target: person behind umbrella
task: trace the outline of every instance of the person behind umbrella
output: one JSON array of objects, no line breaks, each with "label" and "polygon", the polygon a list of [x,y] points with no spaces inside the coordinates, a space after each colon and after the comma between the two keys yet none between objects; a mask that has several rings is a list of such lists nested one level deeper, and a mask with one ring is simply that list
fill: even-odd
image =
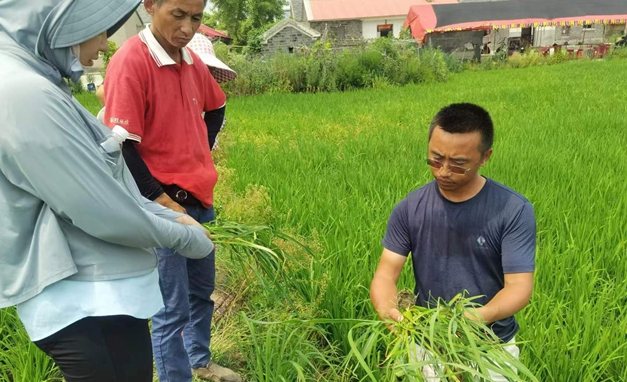
[{"label": "person behind umbrella", "polygon": [[167,209],[142,197],[122,159],[119,144],[101,146],[101,142],[112,139],[111,130],[101,124],[73,98],[65,79],[79,81],[85,66],[90,66],[107,47],[107,40],[130,16],[141,0],[41,0],[35,1],[3,0],[0,5],[0,118],[3,122],[0,140],[0,308],[17,305],[17,312],[32,341],[56,362],[66,381],[152,382],[152,355],[148,319],[163,307],[158,280],[156,247],[173,247],[182,255],[192,258],[205,258],[214,250],[207,231],[189,216]]}]

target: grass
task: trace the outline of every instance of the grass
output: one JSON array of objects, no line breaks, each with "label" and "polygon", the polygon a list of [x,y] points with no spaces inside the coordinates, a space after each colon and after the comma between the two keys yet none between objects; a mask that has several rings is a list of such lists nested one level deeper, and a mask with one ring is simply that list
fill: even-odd
[{"label": "grass", "polygon": [[[538,227],[538,241],[536,285],[531,305],[517,316],[520,322],[521,360],[541,381],[627,381],[627,267],[626,256],[627,177],[627,103],[625,99],[627,61],[616,60],[603,62],[572,62],[557,66],[483,72],[467,72],[453,77],[449,83],[370,91],[309,95],[274,95],[230,99],[227,128],[221,141],[227,159],[220,165],[229,168],[228,186],[246,202],[246,189],[262,186],[269,196],[269,223],[313,240],[320,250],[320,261],[313,262],[308,273],[292,277],[309,277],[317,288],[317,300],[303,311],[298,300],[282,304],[251,296],[247,314],[252,318],[264,319],[300,315],[338,319],[375,317],[366,292],[380,255],[380,242],[392,207],[410,191],[430,181],[430,172],[422,160],[426,154],[428,122],[440,107],[453,102],[473,101],[489,109],[496,124],[495,153],[483,173],[523,193],[535,205]],[[340,359],[349,356],[351,349],[348,337],[352,324],[324,325],[326,337],[335,345]],[[413,289],[410,265],[401,277],[401,287]],[[256,363],[251,359],[247,363],[253,376]],[[239,340],[246,341],[247,331],[242,329]],[[223,196],[218,192],[218,208]]]},{"label": "grass", "polygon": [[59,382],[60,380],[58,371],[51,360],[32,343],[18,318],[14,308],[0,310],[0,382]]},{"label": "grass", "polygon": [[[627,381],[627,189],[627,103],[625,99],[627,61],[623,60],[571,62],[556,66],[492,71],[471,71],[452,76],[448,83],[330,94],[278,94],[230,99],[227,125],[216,160],[221,178],[216,193],[216,208],[220,219],[276,227],[306,242],[316,255],[309,254],[288,241],[276,240],[276,245],[295,258],[281,277],[286,282],[282,293],[268,293],[255,276],[226,250],[218,253],[219,273],[228,275],[224,283],[243,296],[230,319],[220,321],[214,330],[215,360],[239,369],[252,381],[362,381],[381,367],[393,340],[374,327],[360,328],[355,320],[377,322],[368,298],[368,288],[381,252],[380,242],[392,207],[410,191],[430,181],[430,173],[423,161],[427,145],[427,125],[439,108],[452,102],[467,101],[479,103],[490,111],[496,124],[495,152],[483,173],[525,195],[535,206],[538,229],[537,269],[532,304],[517,315],[521,329],[516,339],[521,343],[521,362],[541,381]],[[0,348],[0,369],[28,373],[33,369],[44,370],[27,381],[47,380],[51,365],[30,352],[25,334],[14,321],[8,330],[0,328],[0,342],[9,340],[19,344]],[[400,278],[401,289],[413,289],[412,271],[408,265]],[[364,350],[367,344],[370,350],[363,366],[355,356],[355,347]],[[358,341],[369,338],[373,334],[376,345]],[[266,326],[259,322],[283,322]]]},{"label": "grass", "polygon": [[102,107],[95,94],[87,91],[77,94],[75,94],[75,98],[86,108],[94,115],[97,115]]}]

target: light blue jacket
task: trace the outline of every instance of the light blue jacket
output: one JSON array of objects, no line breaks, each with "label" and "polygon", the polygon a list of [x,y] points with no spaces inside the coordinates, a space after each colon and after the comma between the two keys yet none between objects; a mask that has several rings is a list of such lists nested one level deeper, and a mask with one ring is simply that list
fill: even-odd
[{"label": "light blue jacket", "polygon": [[157,262],[154,247],[174,248],[185,257],[200,258],[208,256],[214,246],[200,227],[184,226],[173,221],[180,215],[142,197],[119,152],[112,154],[113,164],[108,163],[99,142],[111,132],[76,101],[63,81],[63,77],[78,80],[83,71],[81,65],[71,51],[71,46],[87,40],[110,29],[138,6],[140,0],[0,0],[0,308],[20,303],[40,293],[43,288],[62,279],[93,281],[120,279],[147,274],[156,268]]}]

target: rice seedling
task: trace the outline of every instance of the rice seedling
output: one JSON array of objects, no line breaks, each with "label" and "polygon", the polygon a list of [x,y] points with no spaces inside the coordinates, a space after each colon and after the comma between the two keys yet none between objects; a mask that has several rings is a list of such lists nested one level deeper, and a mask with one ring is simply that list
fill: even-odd
[{"label": "rice seedling", "polygon": [[[244,316],[251,337],[252,351],[256,359],[255,372],[265,374],[270,365],[276,374],[276,362],[290,364],[292,358],[302,356],[297,347],[286,354],[286,344],[296,335],[303,341],[308,340],[307,347],[314,353],[312,358],[320,359],[320,349],[310,348],[312,330],[331,348],[328,338],[321,330],[321,325],[349,324],[348,339],[351,351],[344,360],[341,369],[329,362],[318,365],[317,373],[324,371],[327,376],[333,375],[336,381],[342,380],[395,381],[399,380],[408,381],[490,381],[492,373],[497,373],[512,381],[538,381],[527,367],[505,349],[505,345],[483,324],[469,318],[466,314],[468,308],[475,307],[474,298],[466,298],[460,294],[448,302],[439,301],[431,307],[412,306],[403,311],[403,320],[396,322],[383,322],[379,320],[315,319],[303,320],[295,319],[271,322],[254,320]],[[265,331],[265,335],[260,338],[259,331]],[[254,349],[263,346],[263,352]]]}]

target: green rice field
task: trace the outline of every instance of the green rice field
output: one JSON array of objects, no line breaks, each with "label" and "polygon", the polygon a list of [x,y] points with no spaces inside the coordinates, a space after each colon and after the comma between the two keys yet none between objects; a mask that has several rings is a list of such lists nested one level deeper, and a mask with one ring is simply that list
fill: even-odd
[{"label": "green rice field", "polygon": [[[540,381],[627,381],[627,60],[571,62],[555,66],[487,71],[468,71],[454,76],[446,83],[327,94],[277,94],[229,99],[227,106],[227,124],[215,156],[221,178],[216,193],[218,218],[252,224],[268,224],[301,239],[315,252],[313,257],[294,249],[294,263],[283,280],[282,294],[264,287],[249,268],[238,266],[225,252],[218,252],[220,292],[235,302],[217,311],[222,317],[215,322],[214,347],[215,360],[239,370],[251,381],[371,381],[354,360],[349,335],[353,323],[333,319],[376,319],[368,291],[382,248],[380,244],[391,209],[408,193],[432,180],[425,162],[429,121],[441,107],[454,102],[475,102],[489,110],[496,125],[494,152],[483,174],[525,195],[535,207],[538,230],[535,288],[530,305],[517,315],[520,324],[521,360]],[[0,382],[53,381],[57,374],[48,360],[31,345],[11,310],[0,311]],[[398,289],[413,290],[411,264],[406,266]],[[377,357],[365,358],[371,369],[378,369]],[[282,322],[268,326],[257,321]],[[385,353],[385,347],[371,351]]]}]

